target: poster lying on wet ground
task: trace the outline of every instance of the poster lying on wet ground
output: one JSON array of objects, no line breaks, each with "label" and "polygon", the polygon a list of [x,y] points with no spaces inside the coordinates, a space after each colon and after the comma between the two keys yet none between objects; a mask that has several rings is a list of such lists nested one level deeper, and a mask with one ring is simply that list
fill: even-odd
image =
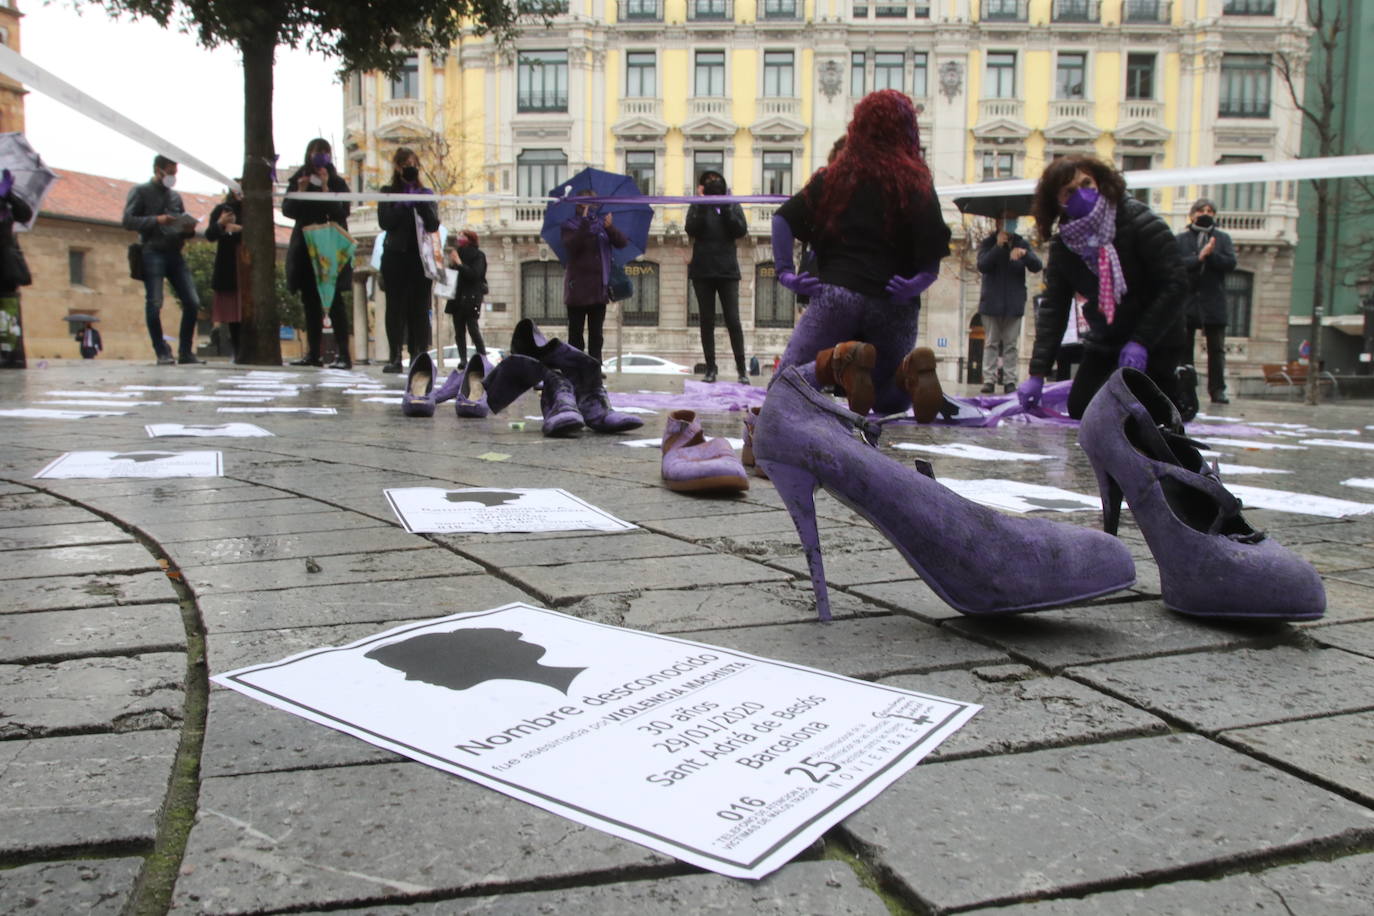
[{"label": "poster lying on wet ground", "polygon": [[474,488],[448,489],[434,487],[388,488],[385,495],[395,514],[407,531],[414,533],[508,533],[589,530],[598,531],[626,531],[636,527],[592,505],[564,490],[553,488]]},{"label": "poster lying on wet ground", "polygon": [[223,475],[222,453],[218,451],[191,451],[175,452],[150,449],[131,449],[123,452],[101,451],[82,451],[66,453],[50,463],[35,475],[35,479],[86,479],[216,477]]},{"label": "poster lying on wet ground", "polygon": [[229,438],[272,437],[273,433],[255,424],[243,423],[197,424],[164,423],[146,425],[145,429],[150,437],[206,437]]},{"label": "poster lying on wet ground", "polygon": [[825,830],[867,803],[966,723],[981,707],[671,637],[623,629],[521,604],[409,624],[336,648],[324,648],[215,676],[215,683],[576,821],[709,870],[739,878],[762,878],[804,850]]}]

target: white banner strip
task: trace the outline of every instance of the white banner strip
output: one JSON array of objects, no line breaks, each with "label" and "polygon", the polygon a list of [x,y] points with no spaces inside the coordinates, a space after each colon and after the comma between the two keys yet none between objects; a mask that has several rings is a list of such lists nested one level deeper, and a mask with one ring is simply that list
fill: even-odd
[{"label": "white banner strip", "polygon": [[198,158],[119,113],[16,53],[7,46],[0,44],[0,73],[52,98],[80,113],[143,145],[231,188],[238,189],[238,184]]}]

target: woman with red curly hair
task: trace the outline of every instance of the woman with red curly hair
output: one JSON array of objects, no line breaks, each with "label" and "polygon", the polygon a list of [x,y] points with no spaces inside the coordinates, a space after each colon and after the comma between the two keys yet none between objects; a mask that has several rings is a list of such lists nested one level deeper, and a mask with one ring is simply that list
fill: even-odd
[{"label": "woman with red curly hair", "polygon": [[[843,384],[852,410],[863,415],[875,407],[883,413],[903,412],[914,403],[918,421],[933,420],[943,401],[929,348],[915,349],[921,293],[936,280],[940,260],[948,256],[951,233],[942,216],[929,169],[921,156],[916,109],[905,95],[892,89],[867,95],[856,107],[843,146],[833,163],[815,174],[804,189],[782,205],[773,219],[773,251],[779,284],[811,298],[782,356],[781,368],[796,365],[814,385]],[[816,253],[819,276],[794,272],[793,239],[809,242]]]}]

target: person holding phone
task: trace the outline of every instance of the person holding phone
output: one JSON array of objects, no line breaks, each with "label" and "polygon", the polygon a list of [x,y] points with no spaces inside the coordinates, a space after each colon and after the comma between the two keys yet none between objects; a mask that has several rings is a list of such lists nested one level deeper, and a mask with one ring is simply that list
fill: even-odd
[{"label": "person holding phone", "polygon": [[[127,197],[122,219],[123,228],[139,232],[145,296],[145,321],[159,365],[201,363],[194,353],[196,322],[200,304],[191,273],[182,253],[186,239],[195,236],[195,220],[187,215],[180,195],[174,189],[178,163],[160,154],[154,157],[152,179],[131,189]],[[170,281],[182,309],[178,340],[178,353],[175,360],[164,338],[160,315],[164,293],[164,280]]]},{"label": "person holding phone", "polygon": [[[291,365],[323,367],[322,354],[324,305],[321,301],[315,275],[303,234],[304,227],[331,221],[346,230],[351,204],[345,200],[316,200],[287,197],[282,204],[282,215],[295,221],[287,251],[286,276],[288,288],[300,295],[306,319],[307,354]],[[326,139],[316,138],[308,143],[303,163],[288,179],[288,189],[296,193],[349,192],[349,184],[338,173],[332,160],[332,147]],[[351,285],[351,268],[345,268],[339,276],[329,311],[339,357],[330,367],[346,369],[352,365],[348,347],[350,322],[341,292]]]}]

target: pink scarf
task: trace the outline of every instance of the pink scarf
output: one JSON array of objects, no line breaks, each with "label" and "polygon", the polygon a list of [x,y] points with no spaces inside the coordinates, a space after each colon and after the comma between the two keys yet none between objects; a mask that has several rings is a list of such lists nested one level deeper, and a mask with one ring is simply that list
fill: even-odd
[{"label": "pink scarf", "polygon": [[1097,308],[1109,325],[1113,322],[1117,304],[1128,290],[1114,243],[1116,205],[1109,202],[1104,195],[1100,195],[1094,208],[1086,215],[1076,220],[1060,221],[1060,237],[1069,248],[1083,259],[1099,281]]}]

